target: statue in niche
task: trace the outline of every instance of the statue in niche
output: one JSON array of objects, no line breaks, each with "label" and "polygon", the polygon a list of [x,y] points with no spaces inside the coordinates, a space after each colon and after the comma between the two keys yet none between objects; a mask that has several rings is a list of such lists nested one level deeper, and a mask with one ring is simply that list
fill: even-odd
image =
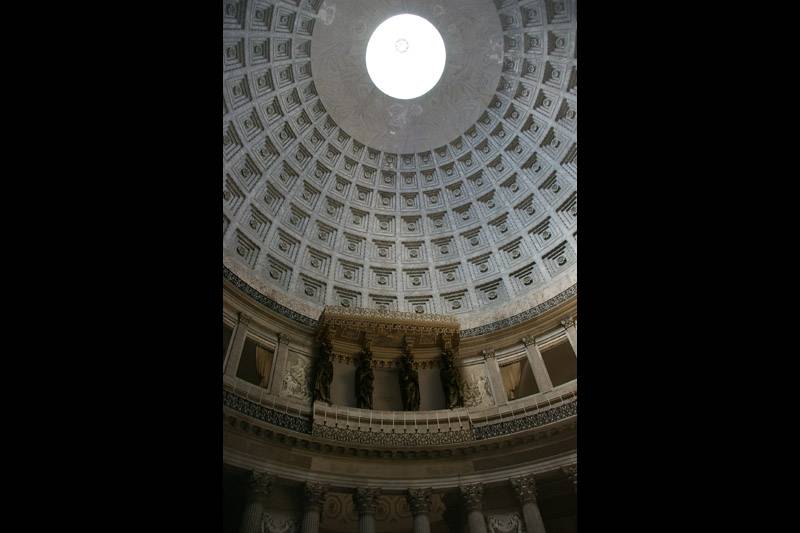
[{"label": "statue in niche", "polygon": [[410,346],[404,338],[403,343],[403,355],[401,358],[401,367],[399,376],[400,380],[401,396],[404,411],[418,411],[420,406],[420,397],[418,372],[413,367],[413,357]]},{"label": "statue in niche", "polygon": [[333,377],[333,347],[329,332],[325,331],[321,337],[321,342],[320,357],[317,370],[314,393],[314,399],[326,402],[331,404],[330,391],[330,387]]},{"label": "statue in niche", "polygon": [[461,407],[465,404],[460,385],[459,372],[455,365],[455,360],[453,352],[448,346],[442,349],[442,356],[440,372],[440,376],[444,392],[445,400],[447,408],[452,409],[457,407]]},{"label": "statue in niche", "polygon": [[369,341],[365,341],[361,353],[355,376],[356,397],[357,407],[365,409],[372,409],[373,384],[374,378],[372,367],[372,353]]}]

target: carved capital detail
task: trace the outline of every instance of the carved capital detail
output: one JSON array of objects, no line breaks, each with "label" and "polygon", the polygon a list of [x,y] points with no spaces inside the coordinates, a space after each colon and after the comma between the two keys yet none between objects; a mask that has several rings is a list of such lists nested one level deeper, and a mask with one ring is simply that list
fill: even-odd
[{"label": "carved capital detail", "polygon": [[373,514],[376,512],[378,499],[381,492],[381,488],[370,488],[358,487],[354,495],[354,502],[359,514]]},{"label": "carved capital detail", "polygon": [[319,482],[307,481],[304,487],[304,502],[306,510],[313,509],[319,511],[322,509],[328,490],[328,485]]},{"label": "carved capital detail", "polygon": [[575,322],[572,316],[565,318],[561,320],[561,325],[565,328],[570,328],[575,326]]},{"label": "carved capital detail", "polygon": [[569,477],[569,479],[572,481],[575,491],[577,491],[578,480],[577,477],[577,463],[565,466],[560,469]]},{"label": "carved capital detail", "polygon": [[270,473],[255,471],[250,472],[247,481],[247,485],[250,497],[253,498],[265,498],[269,496],[271,489],[271,484],[274,478]]},{"label": "carved capital detail", "polygon": [[278,332],[277,335],[278,340],[278,344],[284,344],[288,345],[292,340],[291,336],[286,333],[282,332]]},{"label": "carved capital detail", "polygon": [[535,345],[535,339],[533,336],[529,335],[524,337],[523,338],[522,336],[521,341],[526,347]]},{"label": "carved capital detail", "polygon": [[530,502],[536,503],[537,499],[537,491],[534,477],[531,473],[530,475],[515,478],[511,478],[510,481],[516,493],[518,498],[522,504]]},{"label": "carved capital detail", "polygon": [[430,512],[432,500],[432,489],[429,488],[425,489],[408,489],[407,499],[413,515],[416,516],[422,514],[426,514]]},{"label": "carved capital detail", "polygon": [[239,323],[246,326],[248,324],[249,324],[250,320],[249,316],[248,316],[241,312],[238,312],[237,318]]},{"label": "carved capital detail", "polygon": [[472,510],[482,511],[482,503],[483,487],[481,483],[472,484],[460,487],[461,494],[465,505],[468,511],[474,511]]},{"label": "carved capital detail", "polygon": [[480,355],[485,359],[493,359],[496,357],[496,353],[494,349],[489,350],[483,349],[485,350],[481,350]]}]

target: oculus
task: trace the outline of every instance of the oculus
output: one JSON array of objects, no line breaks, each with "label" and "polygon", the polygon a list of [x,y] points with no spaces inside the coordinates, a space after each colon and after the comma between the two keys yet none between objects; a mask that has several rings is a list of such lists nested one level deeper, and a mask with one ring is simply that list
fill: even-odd
[{"label": "oculus", "polygon": [[368,73],[373,83],[385,94],[393,98],[404,100],[417,98],[427,93],[437,84],[443,73],[446,59],[446,52],[443,40],[439,32],[428,20],[413,14],[402,14],[391,17],[380,24],[375,30],[368,41],[365,59]]}]

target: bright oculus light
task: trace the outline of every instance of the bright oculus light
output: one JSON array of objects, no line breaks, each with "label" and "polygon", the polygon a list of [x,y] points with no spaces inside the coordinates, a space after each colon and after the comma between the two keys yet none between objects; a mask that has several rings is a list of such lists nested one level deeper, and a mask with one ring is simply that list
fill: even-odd
[{"label": "bright oculus light", "polygon": [[412,99],[423,95],[435,86],[443,73],[446,57],[445,47],[441,36],[435,27],[424,18],[410,14],[401,14],[387,19],[376,28],[369,40],[366,51],[366,64],[369,75],[374,84],[386,95],[399,99]]}]

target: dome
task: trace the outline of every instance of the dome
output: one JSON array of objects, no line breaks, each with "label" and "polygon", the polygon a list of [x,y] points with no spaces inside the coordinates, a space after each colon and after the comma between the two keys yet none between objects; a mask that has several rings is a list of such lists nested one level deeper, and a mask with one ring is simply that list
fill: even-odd
[{"label": "dome", "polygon": [[[343,2],[247,2],[248,10],[225,16],[223,52],[223,271],[275,303],[315,320],[326,305],[458,315],[465,330],[516,317],[549,301],[575,295],[577,250],[577,101],[576,20],[568,3],[469,0],[389,2],[354,0]],[[442,35],[447,53],[443,74],[435,87],[417,99],[401,100],[388,97],[371,82],[364,57],[370,35],[382,21],[405,12],[428,20]]]}]

